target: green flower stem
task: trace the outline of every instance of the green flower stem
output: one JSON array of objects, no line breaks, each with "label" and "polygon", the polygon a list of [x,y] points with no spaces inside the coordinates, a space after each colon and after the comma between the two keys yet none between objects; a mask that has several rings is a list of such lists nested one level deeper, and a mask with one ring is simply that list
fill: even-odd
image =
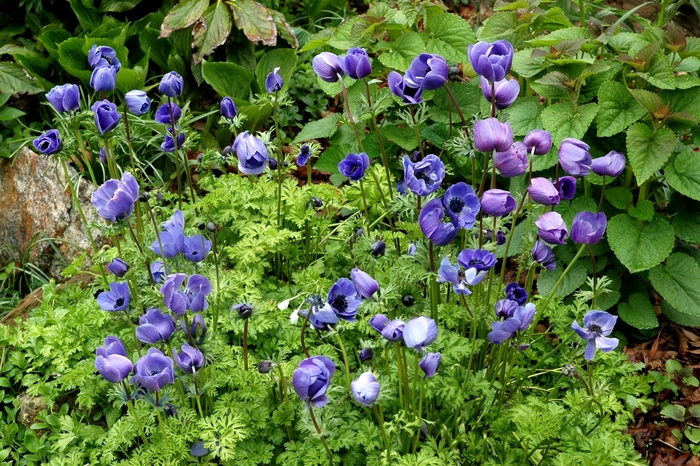
[{"label": "green flower stem", "polygon": [[364,187],[362,178],[361,180],[360,178],[359,183],[362,197],[363,205],[364,212],[367,224],[367,235],[369,238],[371,222],[370,221],[368,208],[366,198]]},{"label": "green flower stem", "polygon": [[591,248],[590,245],[586,244],[587,249],[591,258],[593,270],[593,290],[592,306],[595,310],[596,307],[597,287],[597,277],[596,264],[595,257]]},{"label": "green flower stem", "polygon": [[[172,131],[172,135],[174,146],[173,154],[176,161],[176,173],[178,188],[178,196],[179,208],[182,209],[182,196],[181,189],[182,191],[181,183],[179,162],[180,164],[179,155],[179,150],[177,136],[178,136],[176,128],[172,105],[170,96],[168,96],[168,107],[170,112],[170,116]],[[195,203],[195,195],[189,168],[189,163],[186,154],[183,153],[186,174],[188,181],[192,203]]]},{"label": "green flower stem", "polygon": [[[510,234],[509,235],[506,244],[503,257],[503,265],[501,269],[500,275],[500,279],[498,292],[500,293],[504,284],[504,279],[508,254],[512,239],[515,233],[515,229],[518,217],[521,210],[528,196],[527,188],[524,193],[516,210],[513,215]],[[492,231],[495,238],[496,232],[495,227]]]},{"label": "green flower stem", "polygon": [[[645,201],[647,194],[647,192],[649,184],[648,180],[644,182],[643,182],[639,189],[637,204],[638,207],[644,199]],[[637,219],[637,225],[640,230],[643,226],[644,220],[640,219]]]},{"label": "green flower stem", "polygon": [[75,134],[79,149],[79,151],[82,155],[85,163],[88,169],[89,174],[94,185],[96,189],[98,186],[90,161],[90,158],[85,147],[83,139],[78,127],[73,125],[72,129],[74,134]]},{"label": "green flower stem", "polygon": [[372,408],[383,436],[386,451],[385,462],[386,466],[390,464],[391,449],[391,445],[384,426],[384,420],[383,415],[380,415],[380,411],[378,409],[376,403]]},{"label": "green flower stem", "polygon": [[347,353],[339,333],[335,333],[335,336],[342,354],[344,366],[345,366],[345,373],[347,385],[348,393],[352,392],[351,391],[351,380],[349,364]]},{"label": "green flower stem", "polygon": [[[582,28],[586,24],[585,13],[585,0],[579,0],[580,24]],[[660,14],[661,18],[663,15],[663,10]]]},{"label": "green flower stem", "polygon": [[496,171],[495,160],[496,154],[497,152],[495,148],[492,150],[491,163],[491,189],[495,189],[496,187]]},{"label": "green flower stem", "polygon": [[[587,389],[594,403],[597,404],[600,410],[600,414],[599,418],[597,422],[585,435],[587,437],[600,425],[603,419],[604,415],[604,409],[602,405],[596,397],[594,393],[594,389],[592,371],[592,366],[590,361],[587,361],[587,368],[588,378]],[[585,380],[583,384],[586,384]]]},{"label": "green flower stem", "polygon": [[216,333],[218,321],[220,304],[220,281],[219,270],[218,255],[216,237],[216,232],[212,232],[211,236],[212,240],[212,248],[215,267],[216,287],[216,305],[214,309],[213,316],[213,328],[212,330],[214,334]]},{"label": "green flower stem", "polygon": [[534,278],[535,265],[533,264],[528,268],[528,272],[526,280],[526,286],[525,288],[528,296],[531,296],[532,286],[533,286]]},{"label": "green flower stem", "polygon": [[301,346],[303,351],[307,358],[311,357],[309,352],[306,346],[305,339],[306,328],[307,328],[312,309],[309,309],[306,315],[302,324],[300,342],[301,340]]},{"label": "green flower stem", "polygon": [[540,308],[540,312],[543,313],[547,310],[549,304],[555,293],[565,277],[571,269],[586,248],[587,245],[583,244],[579,249],[577,253],[557,281],[554,286],[546,300],[544,305]]},{"label": "green flower stem", "polygon": [[286,383],[285,378],[281,364],[277,364],[275,365],[278,371],[280,380],[279,381],[279,386],[280,398],[282,402],[287,401],[286,391]]},{"label": "green flower stem", "polygon": [[[131,223],[128,215],[125,218],[130,234],[136,245],[141,255],[145,257],[145,255],[140,243],[138,237],[135,232]],[[148,276],[153,285],[155,281],[151,272],[150,265],[150,260],[146,259],[146,264]],[[138,201],[137,204],[138,207]]]},{"label": "green flower stem", "polygon": [[431,314],[431,318],[437,322],[438,316],[439,294],[440,292],[439,285],[433,275],[436,271],[435,260],[434,245],[432,241],[429,241],[429,255],[430,273],[428,280],[430,280],[430,296]]},{"label": "green flower stem", "polygon": [[[385,170],[389,192],[390,199],[393,199],[393,190],[391,181],[391,177],[385,148],[381,134],[379,128],[374,110],[372,106],[371,99],[370,87],[367,81],[364,80],[366,89],[367,101],[369,106],[371,110],[371,114],[373,126],[378,138],[382,159],[382,163]],[[384,202],[385,206],[386,208],[386,202]]]},{"label": "green flower stem", "polygon": [[131,398],[131,394],[128,386],[126,380],[122,380],[122,385],[128,398],[127,405],[129,411],[132,415],[136,421],[139,431],[139,433],[144,443],[144,445],[147,441],[143,427],[140,419],[136,412],[135,407]]},{"label": "green flower stem", "polygon": [[248,366],[249,368],[248,361],[248,326],[249,318],[244,320],[243,343],[244,365],[244,370],[248,371]]},{"label": "green flower stem", "polygon": [[[403,380],[404,378],[402,361],[400,351],[400,347],[398,342],[394,342],[394,346],[397,365],[398,379],[399,379],[398,384],[398,390],[399,394],[400,406],[404,406]],[[405,396],[408,396],[407,392]]]},{"label": "green flower stem", "polygon": [[273,119],[275,126],[275,133],[277,141],[277,153],[278,157],[277,170],[277,180],[278,184],[277,195],[277,221],[278,227],[282,227],[281,208],[281,192],[283,176],[283,166],[284,164],[282,146],[282,139],[280,133],[279,124],[277,114],[277,107],[279,95],[279,90],[275,94],[275,105],[273,106],[272,113]]},{"label": "green flower stem", "polygon": [[200,417],[204,417],[200,399],[200,393],[198,385],[197,378],[196,369],[192,368],[193,374],[193,381],[195,389],[195,394],[196,402],[198,410]]},{"label": "green flower stem", "polygon": [[341,84],[346,113],[353,129],[360,151],[364,152],[363,144],[355,121],[352,115],[350,107],[347,89],[344,82],[341,77],[339,80]]},{"label": "green flower stem", "polygon": [[599,213],[602,209],[603,202],[605,197],[606,177],[605,173],[602,177],[602,186],[601,195],[598,206],[597,210]]},{"label": "green flower stem", "polygon": [[105,154],[107,161],[108,171],[110,178],[117,179],[119,178],[119,174],[117,168],[115,157],[112,148],[111,142],[107,137],[102,141],[104,142]]},{"label": "green flower stem", "polygon": [[164,254],[164,250],[157,223],[152,209],[149,203],[147,201],[145,204],[149,213],[149,216],[153,225],[159,247],[161,254],[158,254],[162,260],[165,273],[167,274],[168,269],[165,256]]},{"label": "green flower stem", "polygon": [[406,354],[406,346],[400,346],[400,357],[402,366],[403,374],[404,393],[405,407],[407,411],[411,411],[411,398],[409,389],[408,372],[408,366]]},{"label": "green flower stem", "polygon": [[468,130],[468,126],[466,120],[460,107],[456,99],[449,86],[449,83],[445,83],[445,89],[457,112],[461,120],[463,127]]},{"label": "green flower stem", "polygon": [[[74,201],[79,212],[83,225],[84,225],[92,246],[93,255],[97,253],[98,250],[90,227],[88,223],[78,197],[78,194],[70,176],[65,159],[61,159],[61,161],[65,176]],[[104,272],[103,267],[99,267],[105,284],[109,283]]]},{"label": "green flower stem", "polygon": [[[130,158],[132,173],[136,178],[137,174],[137,170],[135,160],[136,160],[135,155],[133,148],[129,124],[126,104],[124,104],[124,117],[125,129]],[[143,233],[143,221],[142,221],[140,204],[138,202],[136,205],[136,216],[137,220],[136,225],[136,229],[139,234],[139,238]]]},{"label": "green flower stem", "polygon": [[308,403],[308,408],[313,424],[320,439],[328,456],[329,460],[329,466],[333,466],[333,456],[322,433],[322,432],[314,414],[312,405]]},{"label": "green flower stem", "polygon": [[166,427],[165,422],[162,416],[161,416],[159,404],[159,395],[157,391],[156,393],[156,405],[155,409],[159,424],[163,438],[163,441],[167,446],[168,442],[168,438],[167,433],[165,427]]},{"label": "green flower stem", "polygon": [[412,105],[408,105],[412,119],[417,141],[419,150],[421,154],[421,158],[424,158],[425,156],[424,150],[422,144],[422,139],[421,139],[419,126],[415,117],[415,114]]},{"label": "green flower stem", "polygon": [[419,421],[419,425],[415,436],[412,451],[414,455],[416,453],[418,444],[420,440],[420,435],[422,428],[422,412],[424,395],[424,391],[425,379],[423,379],[420,383],[419,405],[418,412],[417,420]]},{"label": "green flower stem", "polygon": [[135,326],[126,310],[124,310],[124,314],[128,324],[132,331],[133,336],[136,349],[139,356],[140,358],[141,356],[141,347],[142,349],[141,343],[138,339],[136,335],[136,326]]}]

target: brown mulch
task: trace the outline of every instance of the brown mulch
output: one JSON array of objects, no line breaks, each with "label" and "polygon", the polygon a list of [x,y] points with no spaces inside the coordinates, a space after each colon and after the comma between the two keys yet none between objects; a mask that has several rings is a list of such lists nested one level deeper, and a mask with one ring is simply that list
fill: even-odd
[{"label": "brown mulch", "polygon": [[[700,428],[700,419],[686,418],[686,422],[679,422],[660,415],[660,404],[665,401],[688,407],[700,403],[700,388],[685,384],[682,377],[671,377],[679,389],[677,396],[670,390],[663,390],[658,396],[658,404],[644,413],[639,408],[635,414],[635,422],[629,426],[628,432],[634,439],[635,447],[652,466],[700,466],[700,459],[687,450],[687,438],[680,442],[672,431],[683,432],[687,427]],[[683,376],[693,375],[700,380],[700,329],[679,326],[666,320],[661,315],[660,322],[661,328],[656,337],[650,340],[629,343],[625,350],[629,360],[634,363],[644,362],[647,371],[657,371],[667,375],[665,368],[667,360],[677,360],[683,367]]]}]

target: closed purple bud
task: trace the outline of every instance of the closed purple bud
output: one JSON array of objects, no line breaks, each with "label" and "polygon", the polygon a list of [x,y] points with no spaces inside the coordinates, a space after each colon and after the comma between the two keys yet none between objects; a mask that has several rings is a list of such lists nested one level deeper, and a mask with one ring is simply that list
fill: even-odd
[{"label": "closed purple bud", "polygon": [[408,252],[407,250],[407,255],[411,256],[415,256],[416,254],[417,249],[415,243],[409,243]]},{"label": "closed purple bud", "polygon": [[504,216],[516,209],[516,202],[508,191],[497,189],[491,189],[482,194],[481,204],[483,212],[488,215],[495,217],[499,217]]},{"label": "closed purple bud", "polygon": [[577,181],[575,177],[569,176],[565,176],[558,179],[558,189],[559,195],[561,200],[570,200],[574,198],[576,193],[576,185]]},{"label": "closed purple bud", "polygon": [[120,278],[124,276],[128,272],[129,268],[128,264],[120,258],[116,258],[110,262],[107,266],[108,270],[116,276]]},{"label": "closed purple bud", "polygon": [[525,137],[523,142],[530,153],[534,149],[534,154],[539,155],[545,155],[550,151],[552,144],[552,137],[550,132],[540,129],[536,129],[529,132]]},{"label": "closed purple bud", "polygon": [[538,228],[538,234],[539,238],[548,243],[553,244],[566,244],[565,240],[568,233],[567,226],[559,213],[555,212],[547,212],[540,217],[535,223]]},{"label": "closed purple bud", "polygon": [[159,87],[159,91],[165,95],[172,98],[179,97],[182,93],[184,85],[184,80],[181,75],[174,71],[172,71],[165,74],[161,80]]},{"label": "closed purple bud", "polygon": [[[172,128],[168,128],[168,133],[164,134],[164,140],[161,145],[161,149],[165,152],[171,153],[175,151],[176,147],[175,146],[175,141],[171,134],[172,134],[171,129]],[[177,147],[181,148],[185,141],[186,137],[185,132],[180,132],[177,136]]]},{"label": "closed purple bud", "polygon": [[560,196],[556,187],[548,179],[539,177],[531,179],[530,185],[528,189],[529,194],[533,201],[546,206],[557,205],[560,201]]},{"label": "closed purple bud", "polygon": [[127,349],[123,342],[116,336],[107,336],[104,341],[104,346],[101,346],[96,349],[96,355],[106,357],[112,354],[117,354],[126,357],[128,357]]},{"label": "closed purple bud", "polygon": [[258,365],[258,372],[262,374],[268,374],[272,369],[273,365],[272,361],[268,360],[267,360],[260,362]]},{"label": "closed purple bud", "polygon": [[369,299],[378,291],[379,287],[378,283],[367,273],[357,268],[353,268],[351,272],[351,279],[357,293],[362,299]]},{"label": "closed purple bud", "polygon": [[381,314],[376,314],[370,318],[369,325],[378,332],[381,333],[386,326],[389,320],[385,315]]},{"label": "closed purple bud", "polygon": [[435,90],[443,86],[447,81],[449,73],[447,63],[441,55],[424,53],[413,59],[408,69],[405,74],[404,80],[407,85],[414,88],[420,87],[425,90]]},{"label": "closed purple bud", "polygon": [[371,61],[366,51],[360,48],[351,48],[344,57],[339,57],[338,60],[339,64],[346,74],[347,74],[354,79],[361,79],[370,75],[372,71]]},{"label": "closed purple bud", "polygon": [[91,49],[88,54],[88,63],[91,68],[96,69],[94,68],[106,67],[112,65],[119,69],[121,66],[119,61],[116,56],[116,52],[113,48],[106,46],[98,46],[97,44],[93,44]]},{"label": "closed purple bud", "polygon": [[420,366],[421,370],[425,373],[426,378],[430,378],[434,376],[439,368],[441,361],[441,353],[427,353],[420,362]]},{"label": "closed purple bud", "polygon": [[359,353],[359,358],[361,362],[366,362],[372,359],[373,357],[373,352],[371,348],[367,347],[362,349]]},{"label": "closed purple bud", "polygon": [[268,93],[274,93],[280,91],[284,85],[284,81],[282,77],[281,77],[279,73],[280,67],[276,67],[270,72],[266,78],[265,83],[266,89]]},{"label": "closed purple bud", "polygon": [[423,102],[422,94],[423,88],[419,86],[413,86],[402,77],[398,72],[392,71],[388,77],[388,85],[391,92],[396,96],[402,99],[407,104],[418,104]]},{"label": "closed purple bud", "polygon": [[[166,103],[158,107],[155,114],[155,120],[159,123],[169,125],[171,125],[173,119],[177,123],[180,119],[182,114],[182,110],[177,104],[173,103],[170,104]],[[172,120],[171,117],[171,106],[172,108]]]},{"label": "closed purple bud", "polygon": [[624,171],[626,164],[626,160],[623,154],[615,151],[610,151],[607,155],[593,160],[591,164],[591,168],[593,172],[601,176],[606,176],[615,177],[620,175]]},{"label": "closed purple bud", "polygon": [[393,342],[401,341],[403,338],[403,334],[405,323],[400,320],[396,319],[387,322],[381,332],[383,337],[387,340]]},{"label": "closed purple bud", "polygon": [[238,111],[234,101],[230,97],[226,96],[222,100],[220,104],[220,112],[225,118],[232,119],[236,117],[238,113]]},{"label": "closed purple bud", "polygon": [[510,71],[514,54],[513,46],[506,40],[499,40],[492,43],[482,42],[468,46],[468,57],[474,71],[488,80],[492,82],[497,82],[502,80],[507,76]]},{"label": "closed purple bud", "polygon": [[80,108],[80,92],[78,86],[74,84],[65,84],[63,85],[55,86],[46,94],[46,98],[58,113],[62,113],[74,110]]},{"label": "closed purple bud", "polygon": [[296,158],[296,162],[298,166],[306,166],[310,157],[314,154],[311,148],[308,144],[303,144],[300,149],[300,151]]},{"label": "closed purple bud", "polygon": [[146,113],[150,108],[151,104],[151,100],[147,96],[146,92],[139,90],[131,90],[125,94],[125,98],[126,104],[130,112],[135,115],[142,115]]},{"label": "closed purple bud", "polygon": [[251,317],[253,313],[253,307],[246,303],[241,303],[235,305],[230,308],[230,311],[237,311],[238,315],[241,319],[247,319]]},{"label": "closed purple bud", "polygon": [[104,67],[95,68],[92,73],[89,84],[95,91],[102,92],[110,92],[114,90],[116,86],[116,77],[118,70],[118,68],[114,66],[106,66]]},{"label": "closed purple bud", "polygon": [[574,217],[571,230],[570,237],[572,241],[578,244],[586,244],[590,245],[598,243],[605,232],[607,224],[607,220],[606,216],[603,212],[595,213],[586,211],[582,211]]},{"label": "closed purple bud", "polygon": [[164,313],[156,308],[150,308],[139,320],[139,325],[136,329],[136,338],[143,343],[152,344],[169,341],[176,329],[175,323],[170,315]]},{"label": "closed purple bud", "polygon": [[536,241],[533,247],[532,254],[534,261],[541,264],[545,269],[550,270],[556,270],[556,262],[554,254],[550,246],[542,241]]},{"label": "closed purple bud", "polygon": [[573,176],[585,176],[589,174],[589,170],[591,166],[592,159],[588,151],[590,147],[585,143],[575,138],[565,138],[560,145],[558,155],[560,164],[566,173]]},{"label": "closed purple bud", "polygon": [[[514,103],[518,96],[520,91],[520,85],[516,79],[503,80],[494,83],[495,91],[495,105],[498,110],[502,110],[508,108]],[[491,84],[485,77],[481,76],[480,81],[482,92],[485,98],[488,102],[492,102]]]},{"label": "closed purple bud", "polygon": [[506,298],[516,302],[520,305],[524,305],[528,298],[528,292],[517,283],[514,282],[507,285],[505,289]]},{"label": "closed purple bud", "polygon": [[365,407],[369,407],[377,400],[380,389],[380,384],[371,372],[365,372],[352,382],[351,383],[351,392],[354,400]]},{"label": "closed purple bud", "polygon": [[447,223],[442,221],[445,216],[444,208],[440,198],[435,198],[428,202],[420,211],[418,222],[421,229],[426,238],[430,240],[435,246],[443,246],[451,243],[460,231],[459,224],[452,219]]},{"label": "closed purple bud", "polygon": [[505,234],[500,228],[496,234],[496,244],[500,246],[506,244],[506,238]]},{"label": "closed purple bud", "polygon": [[474,125],[474,144],[477,149],[482,152],[490,152],[494,149],[498,152],[509,150],[513,143],[513,135],[511,126],[508,122],[502,123],[495,118],[489,118],[476,121]]},{"label": "closed purple bud", "polygon": [[107,157],[106,151],[105,147],[101,147],[98,153],[98,158],[100,162],[100,163],[105,164],[108,162]]},{"label": "closed purple bud", "polygon": [[234,142],[233,146],[238,158],[238,168],[241,173],[248,175],[260,175],[265,169],[269,161],[269,157],[267,148],[263,141],[245,131],[237,136]]},{"label": "closed purple bud", "polygon": [[312,66],[315,73],[323,80],[331,83],[336,82],[343,77],[344,73],[337,55],[329,52],[322,52],[315,56],[312,61]]},{"label": "closed purple bud", "polygon": [[62,147],[62,142],[59,131],[55,129],[51,129],[46,132],[37,138],[33,140],[33,144],[36,149],[45,155],[50,155],[56,153],[60,151]]},{"label": "closed purple bud", "polygon": [[131,362],[127,357],[117,354],[111,354],[107,356],[98,355],[95,360],[94,365],[100,374],[108,381],[112,383],[119,383],[125,379],[131,373],[133,366]]},{"label": "closed purple bud", "polygon": [[173,360],[182,371],[190,374],[195,373],[204,365],[205,361],[204,357],[200,350],[195,347],[190,346],[188,343],[184,343],[179,354],[175,349],[172,350]]},{"label": "closed purple bud", "polygon": [[527,171],[528,163],[527,151],[525,145],[520,142],[515,142],[512,146],[505,151],[496,153],[494,163],[502,176],[509,178],[521,175]]},{"label": "closed purple bud", "polygon": [[341,174],[347,177],[352,181],[358,181],[364,178],[366,172],[370,165],[370,161],[368,155],[364,152],[357,154],[350,153],[338,163],[338,169]]},{"label": "closed purple bud", "polygon": [[381,240],[377,240],[371,247],[371,252],[374,257],[383,256],[385,255],[386,245],[387,244],[383,241]]},{"label": "closed purple bud", "polygon": [[403,337],[405,345],[410,348],[414,348],[421,352],[424,347],[435,341],[438,333],[438,328],[436,322],[430,318],[422,316],[409,320],[405,325],[403,331]]},{"label": "closed purple bud", "polygon": [[94,113],[94,117],[95,125],[102,136],[116,127],[122,117],[117,110],[117,106],[113,103],[106,99],[104,100],[95,102],[91,108]]}]

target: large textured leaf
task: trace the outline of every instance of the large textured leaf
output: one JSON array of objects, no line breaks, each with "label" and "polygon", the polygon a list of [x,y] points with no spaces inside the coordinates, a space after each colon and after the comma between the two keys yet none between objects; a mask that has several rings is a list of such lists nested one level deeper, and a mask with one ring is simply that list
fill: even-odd
[{"label": "large textured leaf", "polygon": [[630,296],[628,303],[622,303],[618,304],[618,313],[624,322],[638,329],[652,329],[658,327],[658,320],[653,308],[647,296],[640,293],[635,293]]},{"label": "large textured leaf", "polygon": [[123,12],[128,11],[132,9],[144,0],[104,0],[100,5],[99,12]]},{"label": "large textured leaf", "polygon": [[197,49],[193,56],[193,60],[195,64],[201,63],[203,58],[211,53],[217,47],[223,44],[227,39],[231,29],[231,22],[229,10],[224,3],[219,1],[212,7],[205,12],[201,20],[196,22],[193,31],[193,47]]},{"label": "large textured leaf", "polygon": [[688,255],[681,253],[674,253],[669,258],[664,266],[658,265],[650,271],[649,276],[653,286],[664,299],[675,308],[693,316],[700,316],[700,267],[694,259]]},{"label": "large textured leaf", "polygon": [[0,94],[9,94],[26,93],[33,94],[44,91],[43,90],[39,81],[27,74],[25,70],[17,64],[10,62],[0,62]]},{"label": "large textured leaf", "polygon": [[122,67],[118,73],[116,83],[117,89],[123,93],[127,92],[134,89],[140,89],[144,88],[146,78],[148,71],[149,57],[149,53],[146,53],[142,59],[132,68],[128,68]]},{"label": "large textured leaf", "polygon": [[87,6],[80,0],[69,0],[70,5],[79,22],[84,31],[92,31],[100,25],[100,18],[97,9],[91,6]]},{"label": "large textured leaf", "polygon": [[671,158],[664,171],[666,179],[670,186],[679,192],[687,196],[696,200],[700,200],[700,166],[698,163],[698,154],[691,150],[687,150]]},{"label": "large textured leaf", "polygon": [[654,134],[646,124],[640,123],[636,123],[627,130],[627,151],[630,164],[637,180],[639,186],[657,171],[661,169],[669,158],[672,152],[676,142],[676,136],[669,128],[660,128]]},{"label": "large textured leaf", "polygon": [[315,120],[307,123],[301,131],[296,137],[294,141],[295,143],[320,138],[330,138],[338,129],[338,123],[341,117],[341,115],[337,113],[333,113],[328,116],[319,120]]},{"label": "large textured leaf", "polygon": [[458,15],[446,13],[430,18],[424,32],[430,35],[427,43],[426,48],[429,53],[434,53],[442,55],[449,62],[464,63],[468,63],[467,52],[468,45],[476,42],[476,38],[469,23]]},{"label": "large textured leaf", "polygon": [[633,273],[649,269],[659,264],[670,254],[674,244],[675,236],[673,228],[665,219],[657,217],[651,222],[638,226],[637,220],[626,214],[619,214],[609,220],[607,228],[607,237],[609,245],[619,260]]},{"label": "large textured leaf", "polygon": [[639,105],[624,85],[618,82],[610,82],[605,85],[600,87],[598,94],[598,101],[600,108],[597,117],[597,135],[600,137],[609,137],[622,131],[645,115],[646,113],[645,109]]},{"label": "large textured leaf", "polygon": [[416,32],[410,32],[400,36],[394,43],[392,48],[384,52],[379,55],[379,61],[387,67],[403,72],[409,67],[412,60],[414,58],[425,50],[425,46],[421,35]]},{"label": "large textured leaf", "polygon": [[237,0],[230,4],[233,11],[235,21],[238,28],[242,30],[249,40],[255,43],[260,42],[264,45],[275,46],[277,41],[277,31],[275,23],[268,10],[261,4],[253,0]]},{"label": "large textured leaf", "polygon": [[598,104],[591,103],[580,106],[574,111],[570,103],[558,103],[548,107],[543,111],[541,116],[544,128],[552,133],[553,143],[558,146],[563,139],[571,137],[581,139],[584,135],[598,112]]},{"label": "large textured leaf", "polygon": [[517,99],[513,105],[508,109],[509,119],[513,132],[514,136],[524,136],[529,132],[537,128],[542,128],[541,113],[542,107],[536,97],[527,97],[525,98]]},{"label": "large textured leaf", "polygon": [[168,37],[173,31],[186,28],[192,25],[202,16],[209,5],[209,0],[182,0],[178,5],[173,8],[165,18],[162,23],[160,37]]},{"label": "large textured leaf", "polygon": [[283,49],[275,49],[263,55],[257,64],[255,72],[257,82],[259,89],[264,90],[266,77],[276,68],[279,67],[279,73],[284,81],[284,89],[288,88],[292,76],[296,68],[297,62],[297,57],[295,51],[291,49],[285,48]]},{"label": "large textured leaf", "polygon": [[170,43],[170,39],[164,38],[159,38],[159,31],[152,28],[144,28],[139,35],[139,42],[141,50],[145,52],[148,51],[151,59],[162,68],[165,70],[168,69],[168,58],[172,49],[172,45]]},{"label": "large textured leaf", "polygon": [[253,80],[253,76],[251,72],[240,66],[233,63],[204,62],[202,65],[202,75],[205,81],[222,97],[229,96],[233,98],[248,99],[250,91],[250,87]]}]

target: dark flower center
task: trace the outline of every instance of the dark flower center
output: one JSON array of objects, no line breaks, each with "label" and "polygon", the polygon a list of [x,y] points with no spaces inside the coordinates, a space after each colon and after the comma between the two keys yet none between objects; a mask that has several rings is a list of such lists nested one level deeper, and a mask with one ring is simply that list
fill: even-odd
[{"label": "dark flower center", "polygon": [[195,250],[194,252],[193,250],[191,254],[195,256],[198,254],[198,251]]},{"label": "dark flower center", "polygon": [[415,173],[415,177],[418,179],[426,181],[426,183],[432,182],[431,181],[429,175],[430,174],[426,171],[418,171]]},{"label": "dark flower center", "polygon": [[468,264],[470,267],[475,266],[482,265],[486,265],[482,260],[476,259],[472,259],[470,260],[469,260]]},{"label": "dark flower center", "polygon": [[595,333],[596,335],[600,335],[602,332],[602,328],[599,326],[595,324],[592,325],[588,327],[588,328],[591,333]]},{"label": "dark flower center", "polygon": [[452,212],[456,213],[460,213],[463,209],[465,204],[464,205],[464,201],[460,198],[454,197],[456,198],[452,198],[449,202],[449,208]]},{"label": "dark flower center", "polygon": [[120,297],[115,302],[116,307],[121,307],[124,303],[124,299]]},{"label": "dark flower center", "polygon": [[353,165],[350,170],[351,174],[353,174],[353,175],[359,170],[361,170],[361,166],[359,165]]},{"label": "dark flower center", "polygon": [[333,303],[333,307],[338,310],[342,312],[343,311],[347,308],[347,302],[346,297],[342,295],[339,295],[334,298]]}]

